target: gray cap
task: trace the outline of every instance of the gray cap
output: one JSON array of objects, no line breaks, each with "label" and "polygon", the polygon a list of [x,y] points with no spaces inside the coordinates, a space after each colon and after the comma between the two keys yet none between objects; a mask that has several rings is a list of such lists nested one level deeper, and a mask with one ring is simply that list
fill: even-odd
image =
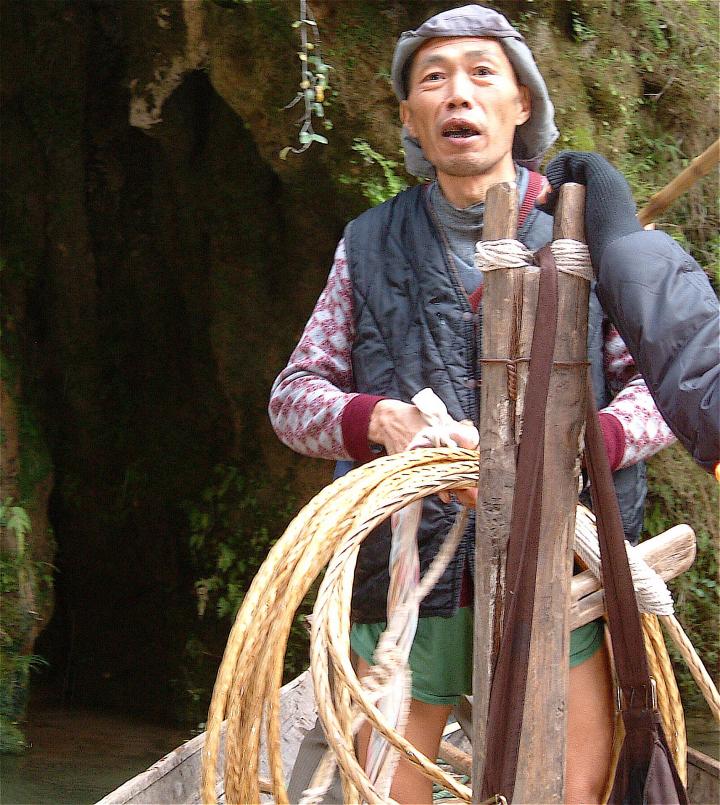
[{"label": "gray cap", "polygon": [[[417,50],[429,39],[449,37],[490,37],[498,39],[514,69],[520,84],[528,88],[531,98],[531,117],[516,130],[513,146],[513,159],[529,167],[537,167],[542,156],[560,135],[554,123],[554,109],[547,88],[530,51],[521,35],[504,16],[490,8],[478,5],[469,5],[446,11],[432,17],[415,30],[402,33],[395,48],[391,73],[393,88],[399,100],[407,100],[407,79],[412,58]],[[408,172],[421,178],[434,178],[435,170],[426,158],[417,139],[411,137],[403,126],[402,141],[405,152],[405,161]]]}]

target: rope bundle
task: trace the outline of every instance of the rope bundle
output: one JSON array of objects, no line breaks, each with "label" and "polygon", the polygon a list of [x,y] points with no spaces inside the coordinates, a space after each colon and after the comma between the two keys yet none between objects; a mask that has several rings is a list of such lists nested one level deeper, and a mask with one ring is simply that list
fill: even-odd
[{"label": "rope bundle", "polygon": [[[340,768],[346,801],[391,802],[372,784],[354,755],[353,734],[365,718],[395,748],[461,801],[471,802],[471,791],[420,753],[388,724],[376,705],[394,674],[404,666],[404,658],[397,653],[398,628],[380,640],[378,664],[361,684],[349,661],[350,597],[359,544],[376,525],[411,502],[441,491],[467,487],[477,483],[478,454],[473,451],[449,448],[429,448],[383,457],[342,477],[318,494],[296,517],[270,553],[248,591],[231,632],[218,675],[209,712],[203,760],[203,801],[214,802],[221,723],[227,717],[225,789],[227,803],[260,802],[258,772],[261,732],[265,732],[273,797],[277,803],[288,803],[280,752],[279,696],[286,645],[295,611],[323,567],[330,562],[314,610],[311,649],[311,666],[319,714],[332,750],[320,765],[304,802],[316,802],[329,783],[336,761]],[[685,756],[684,727],[673,675],[667,676],[665,644],[655,639],[649,659],[655,675],[664,677],[660,699],[669,740],[677,759]],[[465,526],[459,521],[421,583],[417,595],[430,588],[452,554]],[[591,535],[592,521],[579,506],[579,530]]]},{"label": "rope bundle", "polygon": [[[533,266],[533,252],[516,239],[504,239],[495,241],[481,241],[476,244],[475,264],[480,270],[487,271],[504,268],[520,268]],[[589,282],[593,279],[592,267],[587,246],[579,241],[568,239],[557,239],[550,244],[558,272],[575,275]]]},{"label": "rope bundle", "polygon": [[[261,729],[265,728],[273,797],[279,803],[288,803],[279,748],[279,692],[282,680],[283,659],[293,617],[305,594],[337,548],[344,544],[349,572],[343,577],[343,597],[330,625],[349,621],[351,581],[356,553],[355,547],[376,525],[413,500],[445,490],[477,484],[478,454],[470,450],[444,449],[420,449],[382,458],[355,470],[331,484],[302,509],[273,548],[252,583],[230,633],[211,701],[203,759],[202,795],[205,802],[215,802],[215,782],[222,721],[227,716],[225,792],[228,803],[259,803],[258,765]],[[367,785],[367,776],[357,767],[352,744],[352,721],[345,689],[334,683],[334,698],[343,704],[338,717],[339,729],[329,737],[342,749],[340,761],[353,770],[351,780],[360,790]],[[339,672],[356,682],[354,671],[343,666],[349,655],[349,632],[337,630],[330,647]],[[418,760],[432,769],[432,776],[468,801],[468,787],[458,788],[456,782],[422,755]],[[317,705],[322,706],[329,684],[316,693]],[[369,801],[380,802],[377,794],[369,791]],[[409,744],[406,751],[419,755]]]}]

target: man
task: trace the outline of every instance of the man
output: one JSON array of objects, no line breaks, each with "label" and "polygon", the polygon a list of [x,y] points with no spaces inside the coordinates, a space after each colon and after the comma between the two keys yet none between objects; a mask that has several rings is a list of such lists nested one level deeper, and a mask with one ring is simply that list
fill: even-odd
[{"label": "man", "polygon": [[[599,154],[564,152],[548,165],[547,176],[553,190],[558,190],[564,182],[578,182],[587,185],[585,215],[587,240],[598,281],[597,294],[603,306],[617,326],[667,423],[698,464],[710,473],[720,467],[720,304],[705,273],[692,257],[665,233],[643,230],[638,220],[631,192],[624,177]],[[543,194],[543,211],[552,212],[558,193],[549,194],[549,187]]]},{"label": "man", "polygon": [[[380,453],[404,450],[425,422],[410,400],[421,388],[432,387],[456,420],[478,420],[478,339],[481,323],[482,278],[474,266],[474,244],[480,238],[486,189],[500,181],[517,181],[521,198],[519,239],[535,250],[552,238],[552,218],[532,207],[542,179],[519,164],[519,160],[536,163],[557,136],[546,86],[522,37],[500,14],[479,5],[441,13],[399,39],[392,66],[393,85],[399,98],[407,166],[411,173],[435,181],[408,190],[350,223],[337,250],[328,282],[289,364],[274,383],[269,410],[275,431],[288,446],[311,456],[366,462]],[[472,626],[471,603],[474,527],[471,523],[453,561],[421,606],[420,621],[410,657],[414,685],[406,735],[424,754],[434,758],[450,708],[471,688]],[[635,538],[641,527],[644,474],[640,460],[672,440],[616,331],[605,320],[594,296],[590,313],[589,350],[610,462],[614,468],[625,528]],[[594,624],[572,633],[569,705],[567,802],[599,802],[606,782],[612,736],[612,696],[601,626]],[[367,670],[384,620],[388,579],[388,528],[380,528],[367,539],[358,559],[354,590],[352,644],[361,677]],[[456,515],[458,503],[426,499],[418,539],[422,573],[427,569]],[[399,802],[419,803],[431,801],[431,783],[401,759],[390,795]],[[364,729],[357,739],[362,762],[369,734]],[[610,387],[619,392],[611,403]]]}]

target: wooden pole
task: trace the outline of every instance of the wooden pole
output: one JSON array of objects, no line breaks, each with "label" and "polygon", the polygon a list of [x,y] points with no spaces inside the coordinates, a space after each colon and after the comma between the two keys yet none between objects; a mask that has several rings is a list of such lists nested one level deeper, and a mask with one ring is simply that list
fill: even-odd
[{"label": "wooden pole", "polygon": [[[515,405],[508,395],[506,366],[499,364],[484,364],[480,397],[479,448],[480,456],[476,527],[475,570],[473,702],[473,801],[478,803],[485,762],[485,740],[490,688],[501,628],[504,576],[504,562],[509,531],[516,463]],[[519,270],[495,270],[484,275],[482,355],[508,356],[513,337],[514,311],[520,286]],[[497,240],[516,237],[519,192],[515,183],[501,183],[490,188],[486,196],[483,240]]]},{"label": "wooden pole", "polygon": [[638,214],[639,222],[644,226],[654,220],[681,195],[693,185],[697,180],[706,175],[717,166],[720,161],[720,138],[699,156],[694,159],[680,174],[663,188],[652,196],[647,204]]},{"label": "wooden pole", "polygon": [[[553,367],[546,411],[544,468],[542,492],[543,498],[536,593],[523,725],[519,754],[523,761],[518,768],[514,799],[517,803],[560,803],[564,801],[564,781],[567,715],[567,690],[569,674],[569,602],[581,445],[585,415],[588,305],[590,282],[575,275],[558,273],[558,324]],[[555,217],[553,239],[568,238],[584,242],[584,187],[567,184],[562,187]],[[529,275],[525,296],[521,350],[528,355],[535,317],[532,301],[537,299],[537,274]],[[524,400],[527,364],[520,364],[524,368],[518,379]]]},{"label": "wooden pole", "polygon": [[[536,596],[524,716],[514,801],[520,803],[561,803],[564,798],[564,776],[569,637],[568,614],[580,446],[584,419],[589,281],[563,273],[558,276],[558,329],[546,416],[542,514]],[[515,448],[522,426],[523,403],[527,378],[527,362],[519,362],[517,373],[517,403],[508,399],[506,366],[502,363],[483,363],[480,428],[480,472],[476,548],[475,632],[473,728],[474,746],[473,780],[479,795],[485,759],[484,743],[491,676],[502,619],[503,573],[515,475]],[[483,356],[528,357],[535,317],[538,272],[534,269],[499,269],[486,274],[483,302]],[[567,183],[561,190],[553,236],[583,240],[584,188]],[[496,197],[490,191],[486,203],[486,217]],[[496,239],[489,233],[484,232],[484,239]]]}]

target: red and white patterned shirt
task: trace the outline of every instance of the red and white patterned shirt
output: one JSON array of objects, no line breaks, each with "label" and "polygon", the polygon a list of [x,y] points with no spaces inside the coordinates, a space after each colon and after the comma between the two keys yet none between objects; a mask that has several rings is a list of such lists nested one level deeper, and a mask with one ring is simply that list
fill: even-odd
[{"label": "red and white patterned shirt", "polygon": [[[287,365],[273,384],[269,407],[271,422],[279,438],[295,451],[309,456],[329,459],[365,461],[372,457],[367,439],[367,427],[372,410],[379,397],[355,393],[351,360],[351,351],[355,336],[352,291],[344,244],[342,239],[337,248],[327,283]],[[638,374],[630,354],[616,329],[607,321],[604,344],[604,367],[609,386],[616,396],[600,415],[611,467],[617,469],[634,464],[674,442],[675,438],[657,409],[644,380]]]}]

